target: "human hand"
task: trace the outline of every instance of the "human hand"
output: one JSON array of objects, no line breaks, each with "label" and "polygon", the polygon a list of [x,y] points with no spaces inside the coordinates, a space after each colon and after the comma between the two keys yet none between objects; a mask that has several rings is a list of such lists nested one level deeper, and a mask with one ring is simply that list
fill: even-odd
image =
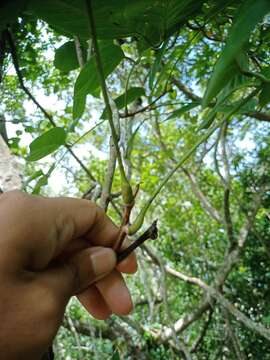
[{"label": "human hand", "polygon": [[132,273],[136,271],[137,265],[133,254],[116,267],[116,256],[111,248],[120,231],[105,214],[101,209],[89,201],[69,198],[47,198],[30,196],[20,192],[16,191],[0,195],[0,319],[0,348],[1,358],[12,360],[21,359],[22,355],[29,360],[40,358],[54,338],[61,323],[65,308],[71,296],[77,295],[80,301],[91,314],[98,319],[105,319],[112,313],[121,315],[128,314],[132,308],[131,298],[122,276],[121,272]]}]

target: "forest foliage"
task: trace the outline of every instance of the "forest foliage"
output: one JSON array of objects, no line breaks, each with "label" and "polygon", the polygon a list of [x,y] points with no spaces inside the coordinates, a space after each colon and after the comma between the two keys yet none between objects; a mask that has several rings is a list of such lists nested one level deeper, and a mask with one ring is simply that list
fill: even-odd
[{"label": "forest foliage", "polygon": [[91,319],[75,300],[70,303],[54,346],[57,359],[218,359],[270,359],[270,307],[269,303],[270,253],[269,232],[270,210],[269,144],[270,100],[270,0],[217,0],[213,1],[177,0],[47,0],[9,0],[0,3],[0,134],[20,164],[24,191],[34,194],[81,197],[97,202],[133,240],[158,218],[159,238],[148,242],[137,251],[139,267],[137,275],[127,278],[134,301],[134,311],[130,316],[121,318],[114,316],[102,323]]}]

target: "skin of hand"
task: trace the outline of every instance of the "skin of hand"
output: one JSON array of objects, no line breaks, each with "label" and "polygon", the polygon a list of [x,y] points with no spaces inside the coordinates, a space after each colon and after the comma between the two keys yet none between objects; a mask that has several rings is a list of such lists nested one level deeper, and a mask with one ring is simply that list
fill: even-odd
[{"label": "skin of hand", "polygon": [[41,357],[53,340],[61,323],[65,308],[70,298],[75,294],[91,315],[98,319],[105,319],[113,313],[120,315],[127,315],[132,309],[132,303],[130,295],[121,273],[134,273],[137,268],[135,254],[131,255],[120,264],[116,265],[116,254],[111,248],[119,233],[118,229],[99,207],[90,201],[70,198],[47,198],[36,196],[31,196],[18,191],[11,191],[0,196],[0,349],[1,359],[17,360],[23,357],[29,360],[37,360]]}]

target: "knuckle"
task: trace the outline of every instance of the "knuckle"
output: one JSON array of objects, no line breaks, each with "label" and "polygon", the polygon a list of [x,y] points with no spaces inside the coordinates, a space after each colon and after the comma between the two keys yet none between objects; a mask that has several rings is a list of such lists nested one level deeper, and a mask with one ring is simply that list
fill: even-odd
[{"label": "knuckle", "polygon": [[91,201],[83,199],[84,200],[81,200],[86,208],[93,213],[94,213],[94,220],[97,221],[102,218],[105,217],[105,210],[103,209],[95,203]]},{"label": "knuckle", "polygon": [[73,236],[76,232],[76,228],[75,223],[73,217],[69,214],[64,214],[60,213],[56,218],[56,222],[57,236],[58,234],[57,239],[58,239],[60,244],[62,244],[66,243],[73,238]]},{"label": "knuckle", "polygon": [[96,221],[99,222],[99,221],[104,219],[106,215],[105,210],[100,207],[96,205]]}]

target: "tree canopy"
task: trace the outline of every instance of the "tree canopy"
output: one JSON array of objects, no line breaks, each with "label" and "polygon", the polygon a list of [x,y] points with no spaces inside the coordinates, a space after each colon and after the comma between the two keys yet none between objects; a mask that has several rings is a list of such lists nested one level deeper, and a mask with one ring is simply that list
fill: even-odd
[{"label": "tree canopy", "polygon": [[[158,219],[159,239],[149,240],[138,250],[138,275],[127,278],[134,300],[134,311],[129,317],[113,317],[102,323],[90,318],[75,300],[70,303],[61,328],[54,344],[56,359],[211,359],[270,359],[270,291],[269,287],[270,267],[269,223],[270,219],[269,135],[270,109],[270,0],[224,0],[206,1],[184,0],[78,0],[9,0],[0,3],[0,135],[18,163],[24,190],[32,194],[77,196],[97,202],[123,230],[120,243],[126,235],[133,240]],[[9,180],[3,175],[1,190],[9,190]]]}]

